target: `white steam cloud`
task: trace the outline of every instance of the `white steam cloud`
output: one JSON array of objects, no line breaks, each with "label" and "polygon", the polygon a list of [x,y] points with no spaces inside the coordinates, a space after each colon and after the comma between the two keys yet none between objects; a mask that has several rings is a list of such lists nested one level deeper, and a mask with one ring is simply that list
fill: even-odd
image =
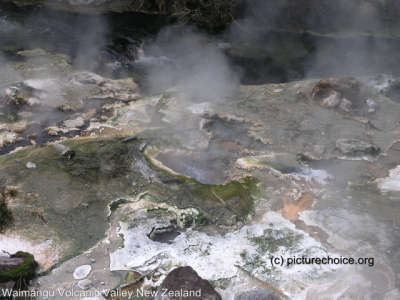
[{"label": "white steam cloud", "polygon": [[234,73],[226,57],[217,46],[204,36],[192,30],[181,35],[169,27],[161,31],[154,43],[147,46],[146,55],[156,57],[158,63],[153,64],[150,70],[145,84],[147,89],[151,93],[161,92],[171,87],[178,86],[184,90],[192,100],[209,101],[214,101],[227,96],[233,92],[238,83],[238,78]]},{"label": "white steam cloud", "polygon": [[74,64],[79,68],[87,69],[91,70],[96,67],[94,64],[100,53],[101,48],[106,44],[106,36],[108,32],[108,25],[104,16],[100,15],[95,15],[88,18],[85,16],[81,16],[76,28],[82,28],[82,32],[79,36],[77,43],[76,52],[74,60]]}]

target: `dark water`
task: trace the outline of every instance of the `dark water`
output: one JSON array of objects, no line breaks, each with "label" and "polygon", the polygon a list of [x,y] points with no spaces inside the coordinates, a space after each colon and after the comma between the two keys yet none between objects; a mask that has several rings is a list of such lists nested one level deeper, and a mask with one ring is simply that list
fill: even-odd
[{"label": "dark water", "polygon": [[[146,75],[143,65],[135,65],[140,49],[145,49],[149,44],[169,42],[157,40],[157,33],[166,26],[171,25],[167,16],[147,15],[140,13],[111,13],[99,15],[86,15],[48,10],[38,6],[28,7],[18,7],[14,5],[2,3],[0,7],[0,54],[10,60],[22,59],[15,54],[21,50],[40,48],[50,53],[63,53],[71,56],[76,67],[92,70],[110,77],[121,77],[132,76],[140,83],[140,75]],[[269,31],[261,36],[244,41],[231,34],[221,33],[209,37],[211,42],[217,47],[222,44],[221,51],[225,53],[242,84],[259,84],[285,82],[303,79],[307,77],[325,77],[337,75],[375,75],[381,73],[396,75],[400,72],[396,67],[400,59],[400,54],[397,50],[400,46],[400,38],[379,38],[365,35],[337,38],[326,36],[318,36],[308,33],[297,33]],[[176,30],[175,34],[187,34],[182,30]]]},{"label": "dark water", "polygon": [[138,13],[112,13],[100,15],[87,15],[48,10],[37,6],[29,7],[19,7],[2,3],[0,7],[0,45],[1,53],[9,60],[19,59],[16,53],[23,50],[39,48],[51,53],[61,53],[72,56],[75,67],[101,71],[104,65],[117,63],[124,64],[134,61],[137,57],[137,51],[144,39],[148,38],[156,34],[161,27],[167,25],[167,20],[165,16],[146,15]]}]

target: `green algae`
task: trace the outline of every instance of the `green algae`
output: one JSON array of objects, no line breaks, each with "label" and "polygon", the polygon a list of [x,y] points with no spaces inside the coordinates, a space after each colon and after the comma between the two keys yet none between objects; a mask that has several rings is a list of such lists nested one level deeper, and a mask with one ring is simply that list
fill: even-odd
[{"label": "green algae", "polygon": [[263,231],[263,235],[259,236],[248,237],[249,240],[254,247],[255,251],[254,253],[248,253],[247,251],[243,251],[239,254],[244,262],[243,270],[252,274],[256,270],[256,274],[268,281],[273,281],[282,276],[282,271],[274,266],[269,267],[265,260],[265,254],[268,253],[272,254],[272,255],[281,249],[285,249],[285,251],[295,251],[298,249],[300,241],[304,238],[302,235],[294,232],[288,228],[280,229],[275,229],[271,228]]},{"label": "green algae", "polygon": [[111,213],[112,212],[113,212],[120,208],[122,206],[126,204],[131,203],[131,201],[121,198],[113,202],[109,205]]},{"label": "green algae", "polygon": [[251,191],[257,192],[256,179],[247,178],[244,183],[233,181],[223,185],[201,185],[193,190],[193,194],[205,201],[211,202],[217,207],[221,205],[226,208],[231,212],[231,218],[235,218],[235,221],[245,219],[250,214],[254,212],[254,195],[251,194]]},{"label": "green algae", "polygon": [[[195,207],[201,212],[198,216],[185,216],[182,220],[186,227],[190,224],[203,225],[214,223],[231,225],[240,220],[244,220],[250,214],[254,212],[254,200],[258,198],[263,194],[264,190],[258,180],[252,177],[245,177],[242,182],[233,181],[222,185],[202,184],[195,179],[172,171],[162,165],[157,163],[152,159],[159,151],[159,149],[171,144],[165,145],[166,141],[162,141],[163,145],[159,144],[155,147],[146,147],[145,151],[145,155],[150,167],[165,178],[169,178],[180,183],[176,192],[178,201],[169,200],[165,201],[171,205],[176,205],[180,208]],[[173,178],[171,178],[171,172],[173,172]]]},{"label": "green algae", "polygon": [[203,226],[208,224],[212,221],[208,218],[202,213],[197,214],[193,213],[185,214],[186,213],[181,213],[179,216],[179,223],[183,225],[182,226],[186,228],[190,227]]},{"label": "green algae", "polygon": [[[38,146],[31,146],[7,155],[0,157],[0,182],[22,187],[18,203],[12,207],[13,215],[17,216],[14,223],[18,232],[23,236],[28,236],[32,239],[48,239],[54,241],[59,251],[61,261],[89,249],[105,237],[110,225],[108,221],[110,210],[115,210],[126,202],[122,199],[140,198],[149,203],[149,207],[155,203],[166,203],[171,209],[179,227],[188,227],[215,224],[235,225],[238,220],[242,220],[254,211],[254,200],[261,195],[262,188],[256,179],[249,177],[240,182],[232,182],[222,185],[204,185],[192,178],[173,173],[152,163],[150,157],[142,153],[145,140],[141,138],[127,143],[123,141],[127,136],[119,136],[111,138],[90,138],[70,139],[61,143],[76,152],[74,158],[69,159],[61,155],[52,145]],[[162,148],[170,143],[153,138],[151,142]],[[34,169],[26,168],[26,162],[33,162],[38,166]],[[41,211],[42,217],[35,217],[30,211]],[[148,145],[147,150],[151,153],[156,147],[152,149]]]},{"label": "green algae", "polygon": [[17,268],[5,271],[0,269],[0,282],[18,281],[22,283],[27,282],[35,276],[35,270],[38,265],[35,260],[33,255],[27,252],[19,251],[9,257],[14,258],[20,258],[24,259],[24,263]]},{"label": "green algae", "polygon": [[[68,159],[59,154],[52,145],[42,147],[34,146],[0,157],[2,170],[0,180],[6,182],[10,181],[14,185],[21,185],[21,200],[15,204],[11,210],[19,212],[15,222],[21,233],[25,233],[31,238],[37,238],[55,240],[60,247],[61,261],[65,255],[77,254],[93,246],[106,235],[109,225],[106,220],[109,213],[109,204],[123,195],[128,195],[136,190],[131,183],[141,177],[130,168],[135,155],[135,143],[124,144],[117,139],[110,140],[104,139],[80,139],[62,142],[75,150],[76,156],[72,159]],[[43,212],[43,219],[32,217],[30,210]],[[37,169],[27,169],[25,165],[29,160],[37,165]],[[28,210],[27,204],[24,198],[30,198]],[[30,194],[38,195],[32,198]],[[28,232],[25,228],[32,228]]]},{"label": "green algae", "polygon": [[286,228],[282,229],[274,229],[270,228],[272,229],[267,229],[263,231],[263,236],[251,237],[249,239],[256,248],[258,253],[275,253],[281,248],[288,250],[294,250],[298,247],[299,243],[304,237],[300,234],[296,233]]}]

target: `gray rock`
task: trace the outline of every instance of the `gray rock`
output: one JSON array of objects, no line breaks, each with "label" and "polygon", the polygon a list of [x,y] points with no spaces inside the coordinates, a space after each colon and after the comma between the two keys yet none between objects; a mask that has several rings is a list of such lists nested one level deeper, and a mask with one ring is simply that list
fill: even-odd
[{"label": "gray rock", "polygon": [[26,165],[27,168],[31,169],[35,169],[36,168],[36,164],[32,162],[27,162]]},{"label": "gray rock", "polygon": [[92,269],[91,265],[83,265],[78,267],[74,270],[73,275],[74,279],[82,279],[88,276]]},{"label": "gray rock", "polygon": [[347,99],[352,101],[356,100],[359,93],[361,89],[362,83],[353,77],[332,77],[330,78],[322,79],[316,84],[311,93],[312,99],[317,100],[322,100],[330,96],[333,91],[337,92]]},{"label": "gray rock", "polygon": [[370,99],[368,99],[367,98],[366,103],[370,109],[374,109],[376,112],[379,108],[379,106],[375,103],[376,102]]},{"label": "gray rock", "polygon": [[17,52],[17,55],[26,56],[41,56],[49,54],[47,53],[43,50],[38,48],[31,50],[26,50]]},{"label": "gray rock", "polygon": [[62,156],[67,156],[65,157],[72,158],[74,156],[75,152],[68,147],[64,145],[60,144],[55,144],[54,147],[57,151],[61,153]]},{"label": "gray rock", "polygon": [[234,300],[279,300],[282,298],[279,296],[271,290],[267,289],[263,289],[257,288],[255,289],[249,290],[237,293],[234,298]]},{"label": "gray rock", "polygon": [[339,107],[343,110],[347,112],[351,111],[352,107],[352,103],[348,100],[344,98],[343,98],[340,103]]},{"label": "gray rock", "polygon": [[93,284],[91,280],[87,279],[85,279],[78,282],[78,287],[79,287],[84,290],[89,289],[92,285]]},{"label": "gray rock", "polygon": [[369,99],[365,101],[367,102],[366,103],[368,107],[367,113],[368,112],[370,114],[375,113],[379,108],[379,107],[373,100]]},{"label": "gray rock", "polygon": [[357,140],[349,139],[340,139],[336,141],[336,146],[340,151],[342,153],[348,155],[356,156],[357,155],[377,155],[380,153],[381,149],[378,147],[369,143]]},{"label": "gray rock", "polygon": [[320,105],[327,108],[333,108],[338,107],[341,101],[341,95],[340,93],[335,91],[331,91],[327,97],[322,99],[320,102]]}]

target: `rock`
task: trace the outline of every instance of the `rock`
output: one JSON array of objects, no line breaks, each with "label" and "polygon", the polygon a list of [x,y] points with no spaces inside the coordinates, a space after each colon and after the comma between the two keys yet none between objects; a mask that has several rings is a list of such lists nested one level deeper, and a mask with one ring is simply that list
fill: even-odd
[{"label": "rock", "polygon": [[12,132],[19,133],[23,132],[27,127],[27,122],[21,122],[17,123],[8,124],[7,129]]},{"label": "rock", "polygon": [[25,105],[33,106],[31,105],[36,104],[37,100],[33,100],[29,103],[30,99],[35,96],[33,92],[35,90],[24,82],[16,82],[5,89],[6,94],[8,98],[8,104],[12,104],[18,107]]},{"label": "rock", "polygon": [[311,93],[312,100],[320,101],[331,96],[333,90],[338,93],[343,97],[354,102],[362,87],[362,83],[353,77],[333,77],[329,78],[323,79],[316,84]]},{"label": "rock", "polygon": [[370,99],[367,99],[366,102],[367,106],[372,109],[374,109],[374,111],[377,111],[379,108],[379,106],[375,103],[376,102]]},{"label": "rock", "polygon": [[[198,300],[202,299],[207,300],[218,300],[222,299],[221,297],[214,289],[208,281],[201,278],[189,265],[185,267],[179,267],[171,271],[167,276],[159,287],[159,291],[155,300],[176,300],[180,299],[191,300]],[[163,296],[161,291],[165,290],[166,289],[172,294],[168,295],[168,293]]]},{"label": "rock", "polygon": [[77,71],[67,77],[68,81],[69,81],[74,84],[79,83],[77,84],[84,85],[93,84],[97,85],[104,84],[105,81],[103,77],[94,73],[89,72],[85,71]]},{"label": "rock", "polygon": [[91,265],[83,265],[78,267],[74,270],[73,275],[74,279],[82,279],[88,276],[92,269]]},{"label": "rock", "polygon": [[70,160],[75,154],[75,152],[70,148],[62,144],[55,144],[54,147],[56,150],[60,152],[62,156],[65,156],[69,158]]},{"label": "rock", "polygon": [[338,106],[341,102],[341,94],[335,91],[331,91],[329,95],[325,98],[321,100],[320,101],[320,105],[327,108],[334,108]]},{"label": "rock", "polygon": [[75,114],[65,119],[62,124],[66,127],[69,128],[77,128],[81,127],[85,125],[85,120],[82,114]]},{"label": "rock", "polygon": [[17,141],[18,137],[17,133],[6,131],[0,133],[0,148],[1,148],[7,145],[7,144],[14,143]]},{"label": "rock", "polygon": [[352,107],[352,103],[346,99],[344,98],[343,98],[340,103],[339,107],[343,110],[347,112],[351,111]]},{"label": "rock", "polygon": [[51,127],[46,128],[43,130],[49,134],[49,135],[54,136],[61,132],[61,129],[59,127],[55,126],[51,126]]},{"label": "rock", "polygon": [[84,290],[88,289],[92,286],[93,282],[92,281],[88,279],[85,279],[78,282],[78,287],[79,287]]},{"label": "rock", "polygon": [[94,98],[95,99],[101,99],[110,98],[122,101],[126,103],[137,100],[140,98],[138,85],[134,82],[132,78],[113,80],[103,78],[103,82],[95,83],[100,87],[100,91],[91,95],[87,96],[88,99]]},{"label": "rock", "polygon": [[32,279],[35,274],[37,264],[32,254],[25,252],[19,251],[14,254],[10,256],[0,256],[0,283],[6,283],[13,282],[18,284],[19,288],[26,289],[26,282]]},{"label": "rock", "polygon": [[371,114],[376,112],[379,108],[379,107],[373,100],[369,99],[365,101],[367,102],[366,103],[369,108],[368,107],[367,113]]},{"label": "rock", "polygon": [[279,300],[282,298],[279,296],[271,290],[267,289],[261,289],[257,288],[255,289],[249,290],[237,293],[234,298],[234,300]]},{"label": "rock", "polygon": [[354,156],[357,155],[377,155],[380,153],[381,149],[378,147],[369,143],[357,140],[349,139],[340,139],[336,141],[336,146],[340,151],[341,153]]},{"label": "rock", "polygon": [[19,257],[12,258],[7,256],[0,256],[0,269],[3,271],[8,271],[17,268],[23,264],[24,263],[24,259]]},{"label": "rock", "polygon": [[366,172],[367,173],[363,173],[362,176],[364,178],[370,179],[372,176],[370,173]]},{"label": "rock", "polygon": [[32,162],[27,162],[26,165],[27,168],[31,169],[35,169],[36,168],[36,164]]},{"label": "rock", "polygon": [[26,50],[17,52],[17,55],[26,56],[41,56],[49,54],[47,53],[43,50],[38,48],[31,50]]}]

